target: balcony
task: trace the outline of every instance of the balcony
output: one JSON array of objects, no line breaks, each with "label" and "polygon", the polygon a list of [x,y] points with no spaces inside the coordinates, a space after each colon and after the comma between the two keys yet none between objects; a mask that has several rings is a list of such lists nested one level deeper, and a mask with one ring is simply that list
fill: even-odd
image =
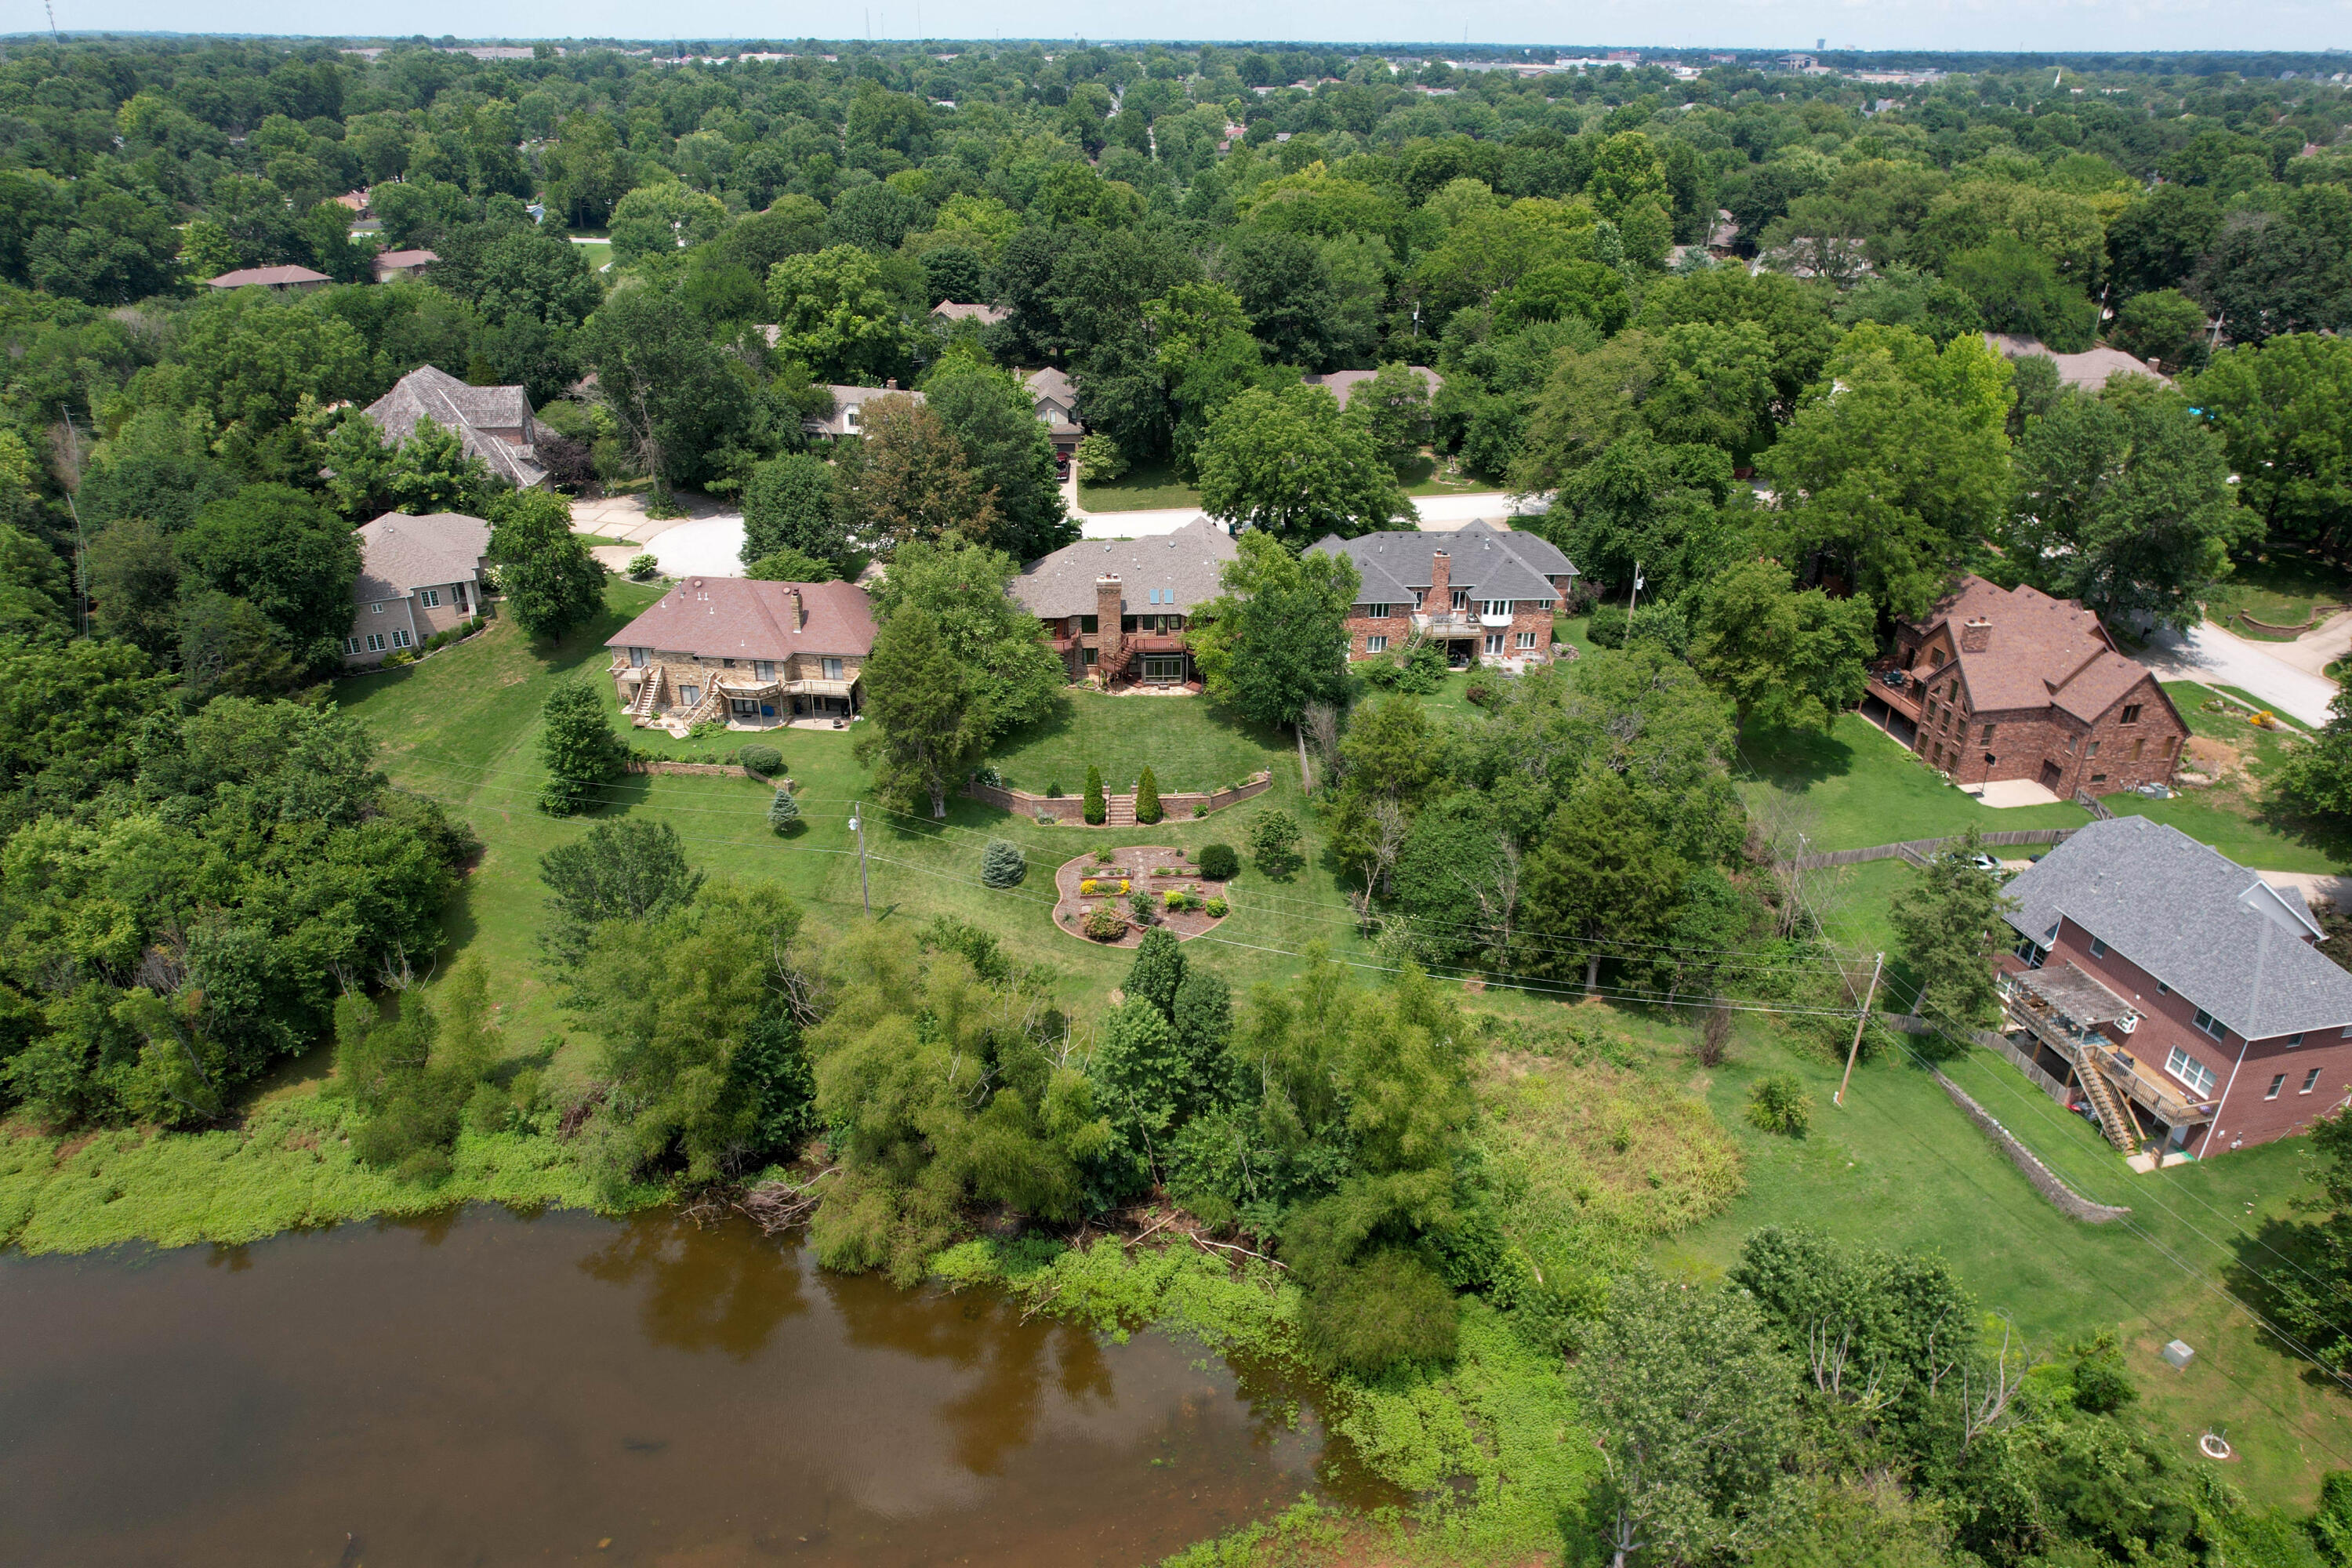
[{"label": "balcony", "polygon": [[[1427,635],[1437,637],[1472,637],[1480,635],[1483,630],[1479,617],[1465,611],[1454,611],[1444,614],[1416,613],[1412,619],[1416,629]],[[1508,626],[1507,617],[1500,625]]]},{"label": "balcony", "polygon": [[1188,646],[1185,633],[1162,633],[1159,634],[1133,634],[1123,638],[1125,647],[1131,652],[1140,654],[1159,654],[1185,652]]},{"label": "balcony", "polygon": [[2127,1039],[2142,1024],[2140,1013],[2093,976],[2071,963],[2005,976],[2002,983],[2009,1018],[2074,1066],[2079,1073],[2095,1066],[2106,1081],[2168,1127],[2195,1126],[2210,1121],[2219,1101],[2191,1100],[2175,1081],[2143,1064],[2116,1037]]},{"label": "balcony", "polygon": [[1880,700],[1894,712],[1917,724],[1921,719],[1923,688],[1919,682],[1892,666],[1871,670],[1868,695]]}]

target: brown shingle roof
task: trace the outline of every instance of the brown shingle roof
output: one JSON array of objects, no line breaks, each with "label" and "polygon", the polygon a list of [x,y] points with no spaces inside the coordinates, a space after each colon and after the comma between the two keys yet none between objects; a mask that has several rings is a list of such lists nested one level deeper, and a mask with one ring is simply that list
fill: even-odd
[{"label": "brown shingle roof", "polygon": [[[782,659],[795,654],[863,658],[871,651],[876,630],[867,596],[857,585],[843,583],[792,584],[716,577],[691,577],[685,580],[606,642],[608,647],[644,647],[714,658]],[[792,597],[796,589],[802,599],[805,622],[794,629]]]},{"label": "brown shingle roof", "polygon": [[357,530],[362,561],[353,593],[355,604],[403,598],[416,588],[477,580],[491,531],[485,521],[462,514],[439,513],[416,516],[389,512]]},{"label": "brown shingle roof", "polygon": [[[2056,599],[2027,585],[2008,591],[1980,577],[1969,575],[1917,626],[1923,637],[1949,623],[1959,669],[1974,711],[2013,711],[2054,706],[2088,723],[2150,675],[2146,667],[2117,651],[2096,616],[2076,601]],[[1988,647],[1979,653],[1961,649],[1963,626],[1979,618],[1990,626]]]},{"label": "brown shingle roof", "polygon": [[2011,334],[1987,332],[1983,334],[1986,344],[2010,360],[2033,355],[2050,358],[2056,363],[2062,384],[2097,393],[2116,374],[2144,375],[2169,387],[2173,382],[2131,354],[2108,347],[2097,346],[2080,353],[2055,353],[2035,338]]},{"label": "brown shingle roof", "polygon": [[325,283],[332,280],[326,275],[300,266],[284,265],[233,270],[210,279],[207,285],[216,290],[253,286],[283,286],[300,283]]},{"label": "brown shingle roof", "polygon": [[985,304],[942,300],[934,306],[931,314],[945,321],[971,319],[979,321],[983,326],[998,324],[1009,317],[1009,310]]},{"label": "brown shingle roof", "polygon": [[[1375,378],[1377,371],[1349,370],[1323,374],[1308,374],[1302,376],[1302,384],[1310,386],[1320,385],[1330,392],[1344,411],[1354,388]],[[1444,378],[1432,368],[1411,364],[1410,368],[1421,380],[1433,397],[1442,386]]]},{"label": "brown shingle roof", "polygon": [[[393,389],[365,411],[389,446],[412,437],[420,420],[426,417],[458,435],[464,450],[482,459],[493,474],[520,488],[530,488],[546,478],[545,469],[536,462],[531,409],[523,386],[475,386],[427,363],[402,377]],[[489,432],[496,430],[519,430],[522,437],[519,445]]]}]

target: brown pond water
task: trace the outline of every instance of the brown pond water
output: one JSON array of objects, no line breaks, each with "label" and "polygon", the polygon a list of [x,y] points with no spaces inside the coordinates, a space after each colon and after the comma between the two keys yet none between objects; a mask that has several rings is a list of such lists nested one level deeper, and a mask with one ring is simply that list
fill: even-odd
[{"label": "brown pond water", "polygon": [[826,1275],[800,1249],[736,1223],[698,1230],[666,1214],[615,1222],[564,1211],[530,1218],[473,1208],[425,1222],[347,1226],[240,1247],[61,1258],[0,1257],[0,1563],[362,1566],[591,1563],[721,1568],[735,1564],[1137,1564],[1274,1511],[1306,1492],[1378,1501],[1288,1385],[1153,1332],[1126,1342],[1035,1319],[990,1293],[901,1292],[875,1279]]}]

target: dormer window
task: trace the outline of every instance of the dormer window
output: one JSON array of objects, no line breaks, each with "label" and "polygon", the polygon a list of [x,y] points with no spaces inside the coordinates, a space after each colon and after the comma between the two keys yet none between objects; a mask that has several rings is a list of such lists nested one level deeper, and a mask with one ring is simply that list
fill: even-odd
[{"label": "dormer window", "polygon": [[842,416],[845,432],[856,433],[860,428],[861,405],[849,405],[844,408]]}]

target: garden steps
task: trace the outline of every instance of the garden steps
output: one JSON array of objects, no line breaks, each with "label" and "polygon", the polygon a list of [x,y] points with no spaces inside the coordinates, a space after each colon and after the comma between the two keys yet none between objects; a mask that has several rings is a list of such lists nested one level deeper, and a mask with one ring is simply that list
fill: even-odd
[{"label": "garden steps", "polygon": [[1107,824],[1112,826],[1139,826],[1132,797],[1111,796],[1107,799]]},{"label": "garden steps", "polygon": [[[2098,1121],[2102,1132],[2115,1147],[2127,1154],[2137,1147],[2137,1124],[2127,1110],[2120,1103],[2116,1091],[2094,1060],[2088,1067],[2078,1064],[2075,1076]],[[2093,1047],[2085,1047],[2085,1055],[2095,1055]]]}]

